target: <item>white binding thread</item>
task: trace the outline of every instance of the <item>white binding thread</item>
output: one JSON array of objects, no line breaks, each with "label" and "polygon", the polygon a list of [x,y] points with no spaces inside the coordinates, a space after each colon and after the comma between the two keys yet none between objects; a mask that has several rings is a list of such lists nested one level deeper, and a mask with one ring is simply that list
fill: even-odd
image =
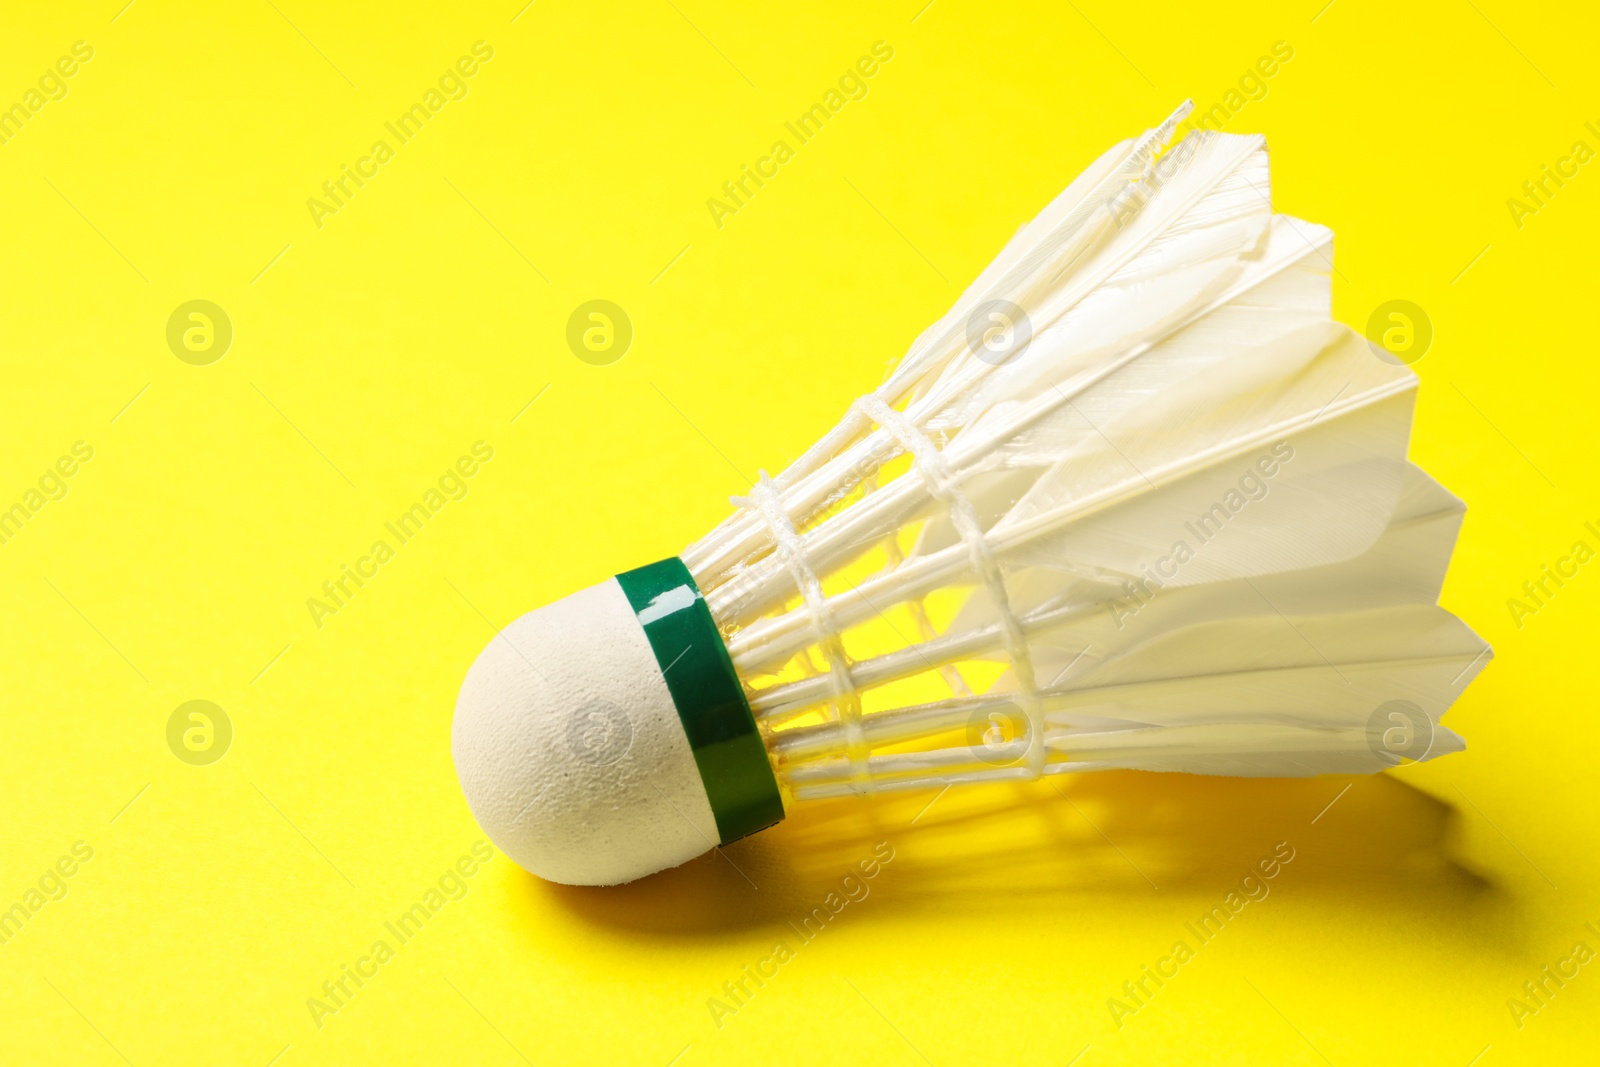
[{"label": "white binding thread", "polygon": [[853,406],[889,433],[912,455],[912,466],[929,490],[930,495],[944,503],[955,531],[960,536],[1000,618],[1006,648],[1019,688],[1019,702],[1029,723],[1028,767],[1034,777],[1042,776],[1045,763],[1043,709],[1031,660],[1031,651],[1022,626],[1011,607],[1004,581],[973,504],[959,489],[937,445],[911,422],[873,393],[858,399]]},{"label": "white binding thread", "polygon": [[852,779],[863,791],[870,792],[872,783],[866,769],[867,744],[861,720],[860,694],[839,634],[833,625],[819,578],[805,556],[804,546],[764,469],[749,498],[735,497],[730,500],[736,506],[753,509],[763,518],[778,552],[800,591],[815,637],[827,660],[836,717],[844,724]]}]

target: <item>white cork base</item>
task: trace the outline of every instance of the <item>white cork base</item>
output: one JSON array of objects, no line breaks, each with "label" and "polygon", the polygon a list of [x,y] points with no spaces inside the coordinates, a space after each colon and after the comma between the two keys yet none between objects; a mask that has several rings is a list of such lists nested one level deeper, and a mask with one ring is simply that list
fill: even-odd
[{"label": "white cork base", "polygon": [[610,579],[516,619],[485,647],[467,674],[458,699],[452,733],[454,762],[473,815],[499,848],[516,863],[546,880],[570,884],[605,885],[627,882],[682,863],[712,848],[718,841],[717,826],[676,708],[647,638],[616,579]]}]

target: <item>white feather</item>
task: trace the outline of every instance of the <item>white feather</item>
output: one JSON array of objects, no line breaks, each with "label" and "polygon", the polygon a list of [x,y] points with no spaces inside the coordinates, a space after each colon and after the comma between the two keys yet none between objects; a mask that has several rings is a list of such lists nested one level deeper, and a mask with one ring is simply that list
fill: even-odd
[{"label": "white feather", "polygon": [[[1438,720],[1489,656],[1483,641],[1435,603],[1461,518],[1461,504],[1406,461],[1416,378],[1330,319],[1331,233],[1271,212],[1266,148],[1261,139],[1197,131],[1165,148],[1183,109],[1157,128],[1104,154],[1013,239],[944,316],[923,333],[873,396],[899,415],[859,405],[772,484],[779,510],[797,528],[801,562],[776,550],[769,517],[744,507],[682,554],[724,633],[785,787],[797,798],[1116,767],[1262,776],[1381,770],[1393,762],[1373,745],[1369,719],[1396,700],[1426,716],[1434,756],[1462,745]],[[993,300],[1021,309],[1025,341],[1004,361],[969,346],[969,323]],[[917,628],[898,648],[850,660],[835,637],[903,605]],[[863,695],[899,682],[943,679],[951,697],[862,712]],[[1011,667],[982,695],[973,695],[959,666],[991,660]],[[995,715],[1016,718],[1017,736],[977,747],[966,733]],[[949,622],[935,626],[923,601],[954,590],[968,599]],[[825,582],[821,628],[796,579],[797,564]],[[843,578],[843,572],[880,550],[887,562],[875,575]]]}]

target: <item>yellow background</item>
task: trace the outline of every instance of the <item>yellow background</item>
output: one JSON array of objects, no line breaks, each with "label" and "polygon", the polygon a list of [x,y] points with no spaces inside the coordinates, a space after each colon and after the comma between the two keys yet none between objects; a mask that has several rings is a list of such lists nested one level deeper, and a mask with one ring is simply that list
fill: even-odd
[{"label": "yellow background", "polygon": [[[0,552],[4,742],[0,747],[0,907],[20,898],[80,839],[95,854],[0,952],[0,1060],[89,1064],[439,1062],[808,1063],[1543,1063],[1594,1056],[1600,965],[1593,962],[1519,1029],[1506,1002],[1598,926],[1594,637],[1600,577],[1593,563],[1518,628],[1505,604],[1600,519],[1594,455],[1595,162],[1518,228],[1505,203],[1600,120],[1593,11],[1492,0],[1416,5],[1357,0],[1167,6],[1147,4],[833,3],[805,10],[705,0],[366,5],[101,0],[13,9],[0,40],[0,104],[20,99],[80,39],[95,53],[0,152],[5,237],[0,259],[0,497],[8,507],[79,439],[95,454]],[[565,592],[679,550],[718,519],[759,468],[777,471],[865,391],[1021,225],[1104,148],[1155,123],[1187,95],[1208,108],[1280,40],[1295,53],[1226,127],[1270,137],[1277,207],[1337,231],[1336,314],[1359,327],[1384,300],[1414,300],[1433,320],[1411,453],[1470,507],[1444,600],[1495,645],[1496,659],[1450,715],[1468,752],[1375,778],[1248,782],[1116,773],[925,799],[823,806],[684,868],[615,890],[552,887],[497,856],[320,1029],[306,1005],[480,839],[450,765],[449,722],[462,673],[497,626]],[[835,120],[720,230],[704,204],[880,39],[895,53]],[[479,439],[495,458],[321,629],[305,605]],[[495,51],[454,100],[319,229],[306,204],[479,39]],[[1281,840],[1296,857],[1248,908],[1119,1029],[1107,1006]],[[573,308],[598,297],[625,307],[636,329],[631,351],[610,367],[580,363],[563,338]],[[219,763],[190,767],[167,749],[167,717],[194,698],[224,707],[236,734]],[[166,347],[167,317],[192,298],[224,307],[235,337],[220,362],[192,367]],[[801,946],[788,929],[882,839],[896,856],[817,941]],[[719,1029],[706,1003],[782,938],[795,956]]]}]

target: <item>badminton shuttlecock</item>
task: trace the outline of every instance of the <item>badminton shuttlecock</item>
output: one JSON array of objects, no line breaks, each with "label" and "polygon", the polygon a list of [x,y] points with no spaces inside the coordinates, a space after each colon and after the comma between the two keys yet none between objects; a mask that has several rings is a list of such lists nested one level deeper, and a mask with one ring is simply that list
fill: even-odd
[{"label": "badminton shuttlecock", "polygon": [[515,620],[485,649],[465,677],[452,739],[459,778],[477,820],[510,858],[545,879],[582,885],[629,882],[771,825],[804,800],[1114,768],[1260,777],[1370,772],[1463,747],[1438,720],[1490,655],[1485,643],[1436,603],[1464,507],[1406,460],[1416,376],[1330,317],[1330,231],[1271,212],[1264,139],[1196,130],[1169,145],[1187,106],[1153,131],[1109,150],[1013,239],[952,308],[917,340],[884,382],[785,472],[759,481],[725,521],[681,554],[593,586]]}]

